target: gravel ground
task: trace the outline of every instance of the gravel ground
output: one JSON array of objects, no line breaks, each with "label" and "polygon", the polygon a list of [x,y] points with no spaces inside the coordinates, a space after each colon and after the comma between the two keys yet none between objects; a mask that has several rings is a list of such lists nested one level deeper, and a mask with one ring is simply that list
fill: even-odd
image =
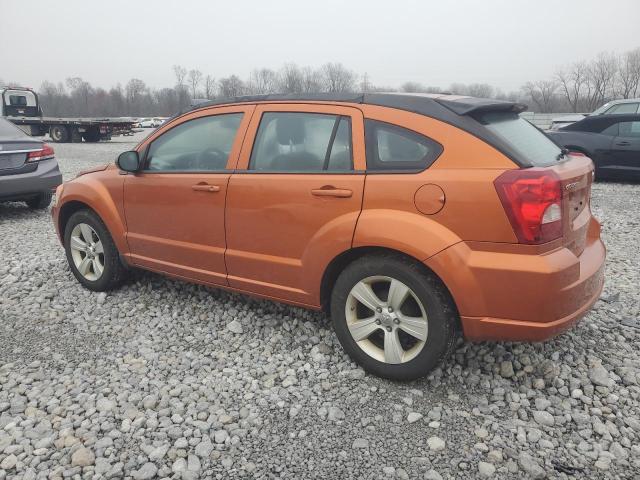
[{"label": "gravel ground", "polygon": [[[596,184],[593,197],[595,215],[604,220],[603,234],[608,247],[607,280],[602,300],[574,330],[544,344],[462,343],[451,362],[422,381],[398,384],[367,375],[344,355],[325,315],[140,273],[118,291],[104,295],[83,290],[70,273],[47,212],[31,212],[20,204],[0,205],[0,480],[7,478],[400,478],[637,478],[640,474],[640,329],[632,323],[640,317],[640,265],[637,254],[640,217],[640,185]],[[109,143],[55,145],[66,180],[78,170],[109,161],[141,138],[121,138]]]}]

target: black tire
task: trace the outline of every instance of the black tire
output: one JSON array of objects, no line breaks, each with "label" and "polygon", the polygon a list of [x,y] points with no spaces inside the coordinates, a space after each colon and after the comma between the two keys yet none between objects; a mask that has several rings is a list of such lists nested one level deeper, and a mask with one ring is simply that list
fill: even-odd
[{"label": "black tire", "polygon": [[[89,210],[81,210],[74,213],[69,219],[65,227],[64,234],[64,245],[68,262],[72,272],[76,278],[85,288],[95,291],[108,291],[120,286],[125,279],[127,274],[127,270],[120,260],[119,253],[108,230],[98,215]],[[102,274],[95,282],[84,277],[75,265],[72,255],[70,245],[71,234],[75,226],[81,223],[88,224],[96,233],[103,246],[104,256],[104,269]]]},{"label": "black tire", "polygon": [[100,134],[99,130],[95,129],[92,129],[85,132],[84,132],[82,136],[85,142],[92,143],[99,142],[100,138]]},{"label": "black tire", "polygon": [[[446,289],[440,280],[415,261],[399,255],[389,254],[364,256],[348,265],[339,276],[333,288],[331,299],[331,313],[334,329],[341,344],[350,357],[367,371],[375,375],[394,380],[412,380],[425,376],[433,369],[444,361],[455,349],[459,334],[459,320],[456,308]],[[393,278],[402,282],[414,292],[424,307],[428,320],[428,332],[424,347],[414,358],[404,363],[393,364],[380,361],[372,357],[359,347],[349,331],[345,314],[348,296],[353,286],[365,278],[379,275]]]},{"label": "black tire", "polygon": [[30,199],[25,201],[25,202],[30,209],[38,210],[45,209],[50,205],[52,198],[52,192],[41,192],[36,196]]},{"label": "black tire", "polygon": [[58,143],[63,143],[68,142],[69,138],[69,131],[67,127],[63,125],[54,125],[50,127],[49,134],[53,142]]}]

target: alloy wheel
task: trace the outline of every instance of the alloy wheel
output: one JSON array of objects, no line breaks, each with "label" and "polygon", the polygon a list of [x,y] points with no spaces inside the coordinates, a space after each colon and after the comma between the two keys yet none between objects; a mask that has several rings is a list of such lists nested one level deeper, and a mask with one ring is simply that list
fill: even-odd
[{"label": "alloy wheel", "polygon": [[348,295],[345,310],[345,316],[348,329],[354,341],[367,354],[378,361],[391,364],[405,363],[415,358],[423,350],[428,334],[428,320],[424,306],[415,293],[404,283],[394,278],[386,276],[372,276],[364,279],[355,284]]},{"label": "alloy wheel", "polygon": [[85,279],[92,281],[98,280],[103,275],[105,261],[103,244],[96,232],[91,226],[85,223],[79,223],[73,228],[70,238],[70,246],[71,254],[75,267]]}]

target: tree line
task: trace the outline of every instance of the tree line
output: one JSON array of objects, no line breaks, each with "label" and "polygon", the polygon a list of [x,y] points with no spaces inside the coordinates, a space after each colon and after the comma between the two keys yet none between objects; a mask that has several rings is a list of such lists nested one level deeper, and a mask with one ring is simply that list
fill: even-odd
[{"label": "tree line", "polygon": [[79,77],[67,78],[65,82],[44,81],[37,92],[46,116],[170,116],[187,108],[194,99],[211,99],[270,93],[360,92],[395,91],[418,93],[449,93],[518,101],[528,104],[530,110],[537,112],[590,112],[607,101],[616,98],[633,98],[640,95],[640,47],[619,55],[603,52],[590,61],[582,60],[558,69],[551,78],[528,82],[518,90],[507,93],[486,83],[455,83],[446,88],[415,82],[406,82],[398,87],[375,85],[366,74],[360,75],[339,63],[327,63],[317,68],[289,63],[276,70],[265,68],[254,69],[245,80],[234,74],[219,78],[196,69],[188,69],[180,65],[173,65],[175,86],[157,89],[149,87],[142,79],[133,78],[123,86],[119,84],[109,89],[94,86]]}]

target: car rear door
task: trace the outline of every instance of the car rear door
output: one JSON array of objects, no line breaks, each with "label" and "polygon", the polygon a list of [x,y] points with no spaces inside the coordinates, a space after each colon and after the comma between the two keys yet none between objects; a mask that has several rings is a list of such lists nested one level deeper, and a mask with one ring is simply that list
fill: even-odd
[{"label": "car rear door", "polygon": [[127,228],[127,239],[133,264],[203,282],[226,285],[224,212],[228,180],[237,160],[254,105],[242,105],[197,111],[173,122],[158,130],[140,149],[143,154],[143,167],[140,172],[126,176],[124,187],[124,205]]},{"label": "car rear door", "polygon": [[619,176],[623,178],[640,178],[640,120],[634,121],[619,122],[618,135],[614,139],[612,143],[612,155],[615,159],[615,167],[619,172]]},{"label": "car rear door", "polygon": [[225,256],[229,286],[243,290],[306,305],[318,306],[321,278],[327,265],[333,258],[351,247],[356,222],[361,210],[366,168],[362,111],[354,107],[311,104],[264,104],[256,107],[236,170],[230,179],[227,196],[226,219],[227,248]]}]

